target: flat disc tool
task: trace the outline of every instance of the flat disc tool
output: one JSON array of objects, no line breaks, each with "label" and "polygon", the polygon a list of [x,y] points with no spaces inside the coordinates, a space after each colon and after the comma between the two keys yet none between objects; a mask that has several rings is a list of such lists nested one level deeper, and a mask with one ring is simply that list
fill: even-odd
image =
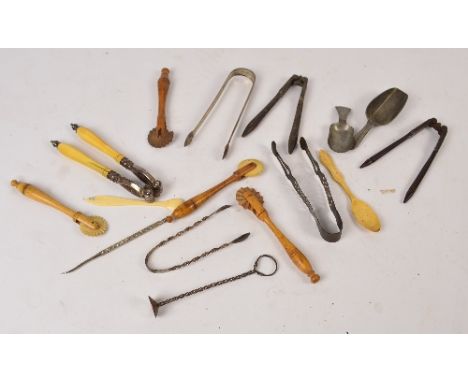
[{"label": "flat disc tool", "polygon": [[255,163],[256,167],[255,168],[244,175],[246,177],[251,177],[256,176],[260,174],[264,171],[264,166],[262,162],[256,159],[245,159],[239,163],[238,168],[239,169],[250,163]]},{"label": "flat disc tool", "polygon": [[98,236],[104,234],[108,229],[108,225],[107,221],[103,218],[99,216],[92,216],[88,217],[90,218],[92,222],[96,227],[95,229],[92,229],[86,225],[82,223],[79,224],[81,232],[89,236]]}]

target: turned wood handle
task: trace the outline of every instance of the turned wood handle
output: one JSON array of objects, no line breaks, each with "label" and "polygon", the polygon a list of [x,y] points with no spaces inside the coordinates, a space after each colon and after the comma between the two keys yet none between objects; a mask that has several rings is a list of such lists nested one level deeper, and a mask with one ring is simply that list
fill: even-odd
[{"label": "turned wood handle", "polygon": [[314,270],[312,266],[304,254],[290,241],[272,221],[267,212],[263,206],[263,198],[259,192],[252,188],[246,187],[238,190],[236,194],[236,198],[238,202],[242,207],[251,211],[258,219],[262,221],[268,226],[278,239],[297,268],[308,276],[313,283],[319,282],[320,277]]},{"label": "turned wood handle", "polygon": [[176,208],[171,215],[172,219],[177,219],[188,215],[197,209],[201,205],[218,192],[227,186],[234,182],[238,181],[244,177],[248,173],[256,168],[257,164],[253,162],[250,162],[237,170],[228,178],[211,188],[202,193],[195,196],[186,201]]},{"label": "turned wood handle", "polygon": [[292,261],[299,270],[307,275],[310,279],[312,283],[316,283],[320,280],[320,276],[316,273],[308,259],[282,232],[271,220],[266,211],[258,217],[264,222],[265,222],[278,239]]},{"label": "turned wood handle", "polygon": [[355,197],[347,184],[343,175],[336,166],[331,156],[324,150],[320,150],[319,154],[319,158],[322,164],[325,166],[336,183],[338,183],[351,200]]},{"label": "turned wood handle", "polygon": [[59,211],[72,218],[76,222],[86,224],[89,228],[94,229],[96,228],[94,223],[87,216],[64,205],[49,195],[38,188],[29,184],[12,180],[10,185],[14,187],[19,191],[25,196],[40,203],[47,205]]},{"label": "turned wood handle", "polygon": [[157,124],[156,128],[159,130],[166,129],[166,118],[165,111],[166,99],[169,87],[170,86],[169,73],[170,72],[168,68],[163,68],[161,71],[161,75],[158,81],[158,111]]}]

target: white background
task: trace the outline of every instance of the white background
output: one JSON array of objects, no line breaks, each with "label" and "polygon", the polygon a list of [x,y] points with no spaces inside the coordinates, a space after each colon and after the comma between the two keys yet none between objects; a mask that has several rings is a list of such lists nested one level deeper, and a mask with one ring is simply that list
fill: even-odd
[{"label": "white background", "polygon": [[[3,137],[0,158],[4,166],[1,191],[2,225],[0,277],[2,281],[0,327],[1,332],[254,332],[372,333],[467,332],[468,325],[466,245],[464,241],[467,181],[463,168],[464,110],[467,94],[465,76],[468,54],[465,50],[40,50],[21,51],[0,51],[0,118]],[[183,148],[184,137],[195,126],[231,69],[242,65],[256,71],[257,82],[241,128],[267,103],[293,72],[309,77],[301,130],[313,151],[326,147],[328,125],[337,119],[333,107],[339,104],[353,108],[349,121],[357,130],[365,124],[365,106],[379,92],[396,85],[409,94],[407,106],[391,125],[374,129],[356,151],[333,155],[353,191],[376,208],[384,228],[377,234],[365,232],[353,223],[343,192],[330,180],[335,201],[345,224],[341,242],[331,244],[322,240],[311,217],[284,177],[269,149],[271,139],[277,140],[282,155],[308,189],[313,203],[325,205],[309,166],[299,149],[290,157],[285,150],[299,91],[294,88],[273,110],[253,134],[243,139],[237,133],[228,159],[221,161],[222,150],[248,87],[244,80],[234,81],[224,99],[190,147]],[[96,159],[120,171],[110,159],[83,143],[69,127],[70,121],[88,126],[126,155],[164,181],[164,198],[179,197],[187,199],[230,175],[240,160],[254,156],[265,163],[266,173],[227,188],[192,215],[171,225],[166,225],[70,275],[61,275],[65,270],[117,240],[166,215],[167,211],[149,208],[104,208],[87,205],[82,198],[98,194],[129,195],[97,174],[61,156],[49,143],[52,138],[77,145]],[[312,262],[323,280],[314,286],[293,266],[270,232],[253,215],[235,204],[235,189],[248,184],[262,193],[271,216]],[[147,273],[142,260],[151,246],[227,202],[235,206],[156,253],[160,266],[182,261],[245,232],[253,233],[250,239],[178,272],[161,275]],[[438,136],[427,130],[363,171],[357,167],[365,159],[431,116],[449,126],[447,139],[416,195],[406,204],[402,204],[403,195],[425,161]],[[110,222],[110,232],[98,238],[85,237],[65,216],[22,197],[8,182],[14,178],[34,184],[81,212],[102,215]],[[253,277],[165,306],[155,320],[146,297],[165,298],[215,280],[248,270],[261,252],[276,256],[281,270],[272,278]],[[154,149],[146,143],[146,134],[156,121],[156,81],[162,66],[171,68],[167,126],[177,134],[173,143],[165,149]],[[396,188],[396,193],[382,194],[380,189]]]}]

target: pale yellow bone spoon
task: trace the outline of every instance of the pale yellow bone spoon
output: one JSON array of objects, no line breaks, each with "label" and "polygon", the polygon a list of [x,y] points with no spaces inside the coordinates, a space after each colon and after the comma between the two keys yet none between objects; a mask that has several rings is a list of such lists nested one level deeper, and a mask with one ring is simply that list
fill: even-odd
[{"label": "pale yellow bone spoon", "polygon": [[356,221],[363,227],[371,231],[376,232],[380,231],[381,225],[378,216],[370,206],[364,201],[359,199],[352,193],[343,176],[336,166],[331,156],[325,150],[320,150],[319,154],[319,158],[322,164],[325,166],[336,183],[338,183],[349,198],[351,202],[351,211]]},{"label": "pale yellow bone spoon", "polygon": [[161,207],[173,210],[183,203],[183,199],[176,198],[163,201],[156,201],[149,203],[143,200],[127,198],[114,196],[101,195],[84,199],[89,203],[98,206],[142,206]]}]

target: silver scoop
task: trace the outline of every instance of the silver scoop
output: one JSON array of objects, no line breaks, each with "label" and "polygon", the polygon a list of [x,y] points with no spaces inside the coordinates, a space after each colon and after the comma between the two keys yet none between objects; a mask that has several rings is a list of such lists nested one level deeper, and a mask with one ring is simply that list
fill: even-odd
[{"label": "silver scoop", "polygon": [[344,152],[353,149],[359,145],[370,130],[374,127],[389,124],[401,111],[405,105],[408,98],[407,94],[397,88],[390,88],[373,99],[366,108],[366,116],[368,120],[365,126],[351,138],[351,136],[354,131],[346,122],[346,118],[349,113],[350,109],[341,107],[336,108],[339,115],[339,122],[330,126],[329,138],[328,141],[331,149],[337,152]]}]

